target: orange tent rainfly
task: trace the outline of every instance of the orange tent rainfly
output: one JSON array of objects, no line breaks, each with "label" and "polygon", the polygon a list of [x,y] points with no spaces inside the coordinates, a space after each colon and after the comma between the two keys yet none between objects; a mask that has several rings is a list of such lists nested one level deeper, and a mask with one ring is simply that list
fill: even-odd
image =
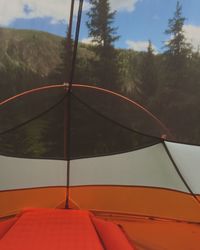
[{"label": "orange tent rainfly", "polygon": [[[162,4],[158,1],[136,1],[82,0],[33,1],[21,1],[13,0],[13,10],[8,3],[1,3],[0,30],[0,250],[7,250],[104,250],[199,250],[200,226],[200,160],[199,97],[200,61],[197,34],[193,37],[191,31],[199,29],[192,26],[192,21],[200,22],[200,18],[195,14],[200,4],[193,0],[186,4],[184,1],[172,1]],[[164,47],[161,41],[166,41]]]}]

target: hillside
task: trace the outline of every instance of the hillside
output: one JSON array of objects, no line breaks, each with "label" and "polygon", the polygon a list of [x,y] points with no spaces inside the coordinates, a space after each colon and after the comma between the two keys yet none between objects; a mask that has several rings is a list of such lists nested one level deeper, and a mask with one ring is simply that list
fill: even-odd
[{"label": "hillside", "polygon": [[13,68],[18,67],[24,68],[37,74],[41,76],[47,76],[60,62],[61,38],[57,36],[45,32],[26,30],[22,30],[8,29],[0,28],[0,65],[1,69],[6,69],[8,66]]},{"label": "hillside", "polygon": [[[63,37],[61,37],[45,32],[30,30],[21,30],[4,28],[0,28],[0,93],[1,91],[0,99],[6,98],[24,90],[43,85],[62,81],[62,77],[58,75],[55,79],[55,73],[61,64],[65,72],[66,65],[62,65],[63,63],[62,57],[63,51]],[[86,65],[89,57],[90,59],[93,53],[89,51],[88,46],[80,43],[77,57],[79,62],[78,71],[77,75],[79,76],[81,71],[82,76],[85,74],[84,65]]]}]

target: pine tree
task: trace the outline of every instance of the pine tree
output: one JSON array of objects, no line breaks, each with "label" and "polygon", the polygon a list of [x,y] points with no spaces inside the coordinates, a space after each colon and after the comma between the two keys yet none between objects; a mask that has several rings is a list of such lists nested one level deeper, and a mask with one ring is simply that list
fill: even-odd
[{"label": "pine tree", "polygon": [[63,38],[61,42],[61,52],[60,54],[61,62],[55,70],[49,77],[55,81],[55,82],[62,83],[66,82],[65,83],[69,82],[70,75],[72,62],[72,51],[73,41],[68,31],[66,33],[66,37]]},{"label": "pine tree", "polygon": [[182,16],[182,7],[179,1],[177,1],[175,13],[173,18],[169,19],[168,24],[168,28],[165,32],[166,34],[171,36],[171,38],[167,43],[166,45],[167,49],[166,53],[172,56],[178,57],[181,56],[188,56],[189,52],[191,51],[191,47],[189,43],[186,42],[186,38],[185,37],[183,28],[186,18]]},{"label": "pine tree", "polygon": [[171,39],[167,41],[166,46],[164,46],[168,49],[165,51],[167,66],[166,70],[168,77],[168,85],[175,86],[180,86],[187,83],[187,74],[188,66],[190,59],[192,51],[191,46],[187,41],[184,32],[184,23],[186,19],[186,18],[182,16],[182,6],[179,1],[177,1],[175,13],[173,18],[169,19],[168,25],[168,29],[164,32],[169,35],[170,35]]},{"label": "pine tree", "polygon": [[143,97],[143,99],[147,100],[153,96],[156,91],[157,85],[158,85],[157,80],[157,71],[155,63],[155,57],[154,52],[151,41],[149,40],[147,51],[144,55],[144,56],[141,68],[141,86],[140,86]]},{"label": "pine tree", "polygon": [[73,41],[68,31],[67,34],[66,38],[64,38],[62,42],[63,50],[61,54],[62,63],[61,66],[61,73],[63,78],[63,82],[68,82],[70,81],[70,77],[72,62],[72,51]]},{"label": "pine tree", "polygon": [[117,29],[113,25],[114,20],[116,13],[111,11],[109,1],[107,0],[90,0],[91,8],[88,14],[88,18],[87,25],[89,32],[89,37],[91,37],[94,45],[93,48],[95,55],[96,60],[93,63],[93,72],[96,78],[96,82],[102,86],[109,88],[116,88],[118,83],[119,75],[118,71],[117,54],[114,48],[114,42],[120,38],[117,34]]}]

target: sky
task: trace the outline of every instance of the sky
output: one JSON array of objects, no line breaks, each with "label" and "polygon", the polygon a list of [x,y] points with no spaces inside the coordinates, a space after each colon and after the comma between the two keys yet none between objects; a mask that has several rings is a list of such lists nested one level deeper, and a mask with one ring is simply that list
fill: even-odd
[{"label": "sky", "polygon": [[[128,48],[140,51],[146,50],[148,44],[148,40],[151,40],[155,52],[162,52],[165,42],[169,38],[164,32],[167,28],[169,18],[172,18],[176,7],[176,0],[110,0],[111,10],[116,11],[115,21],[113,25],[118,28],[117,31],[120,38],[115,44],[116,47],[121,48]],[[69,15],[71,0],[14,0],[10,1],[6,0],[0,0],[0,27],[6,27],[22,29],[33,29],[46,31],[57,35],[64,36],[66,32]],[[200,17],[199,13],[200,7],[200,0],[179,0],[183,8],[183,15],[186,19],[184,26],[185,36],[192,44],[196,51],[200,43]],[[83,12],[80,35],[80,41],[87,43],[91,42],[91,38],[88,37],[88,31],[85,24],[87,20],[87,13],[90,8],[88,0],[85,0],[83,8]],[[78,0],[75,0],[75,12],[74,25],[76,20],[76,15],[78,7]]]}]

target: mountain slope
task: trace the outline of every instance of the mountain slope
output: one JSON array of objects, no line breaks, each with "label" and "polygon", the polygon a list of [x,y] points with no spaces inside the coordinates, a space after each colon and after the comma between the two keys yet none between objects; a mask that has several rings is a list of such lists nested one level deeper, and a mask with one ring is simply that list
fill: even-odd
[{"label": "mountain slope", "polygon": [[63,38],[47,33],[38,31],[24,30],[7,29],[1,28],[0,31],[0,68],[5,70],[9,67],[13,68],[18,67],[26,69],[42,76],[47,76],[60,62],[61,40]]}]

